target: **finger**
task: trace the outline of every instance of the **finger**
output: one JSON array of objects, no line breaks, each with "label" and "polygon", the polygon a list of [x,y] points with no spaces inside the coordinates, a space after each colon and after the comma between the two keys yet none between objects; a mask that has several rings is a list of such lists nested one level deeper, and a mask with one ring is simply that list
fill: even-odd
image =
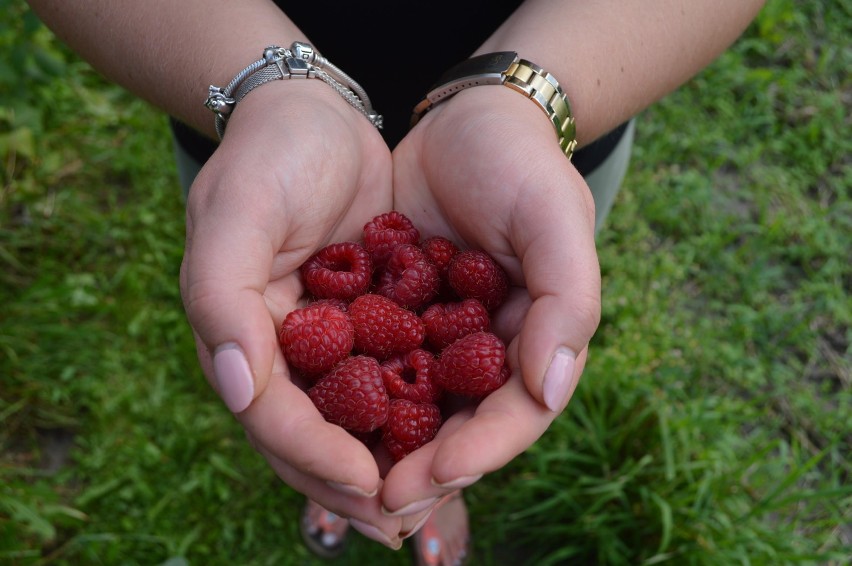
[{"label": "finger", "polygon": [[379,496],[364,497],[340,492],[317,478],[304,473],[294,468],[287,462],[262,449],[258,450],[266,459],[275,472],[284,482],[320,505],[336,514],[349,519],[354,528],[369,538],[396,550],[402,546],[400,532],[403,528],[403,520],[398,517],[391,517],[382,513]]},{"label": "finger", "polygon": [[[461,428],[463,424],[474,416],[474,408],[467,408],[454,414],[443,423],[435,439],[407,455],[393,466],[386,476],[381,494],[383,510],[386,514],[393,516],[408,517],[430,510],[438,502],[440,498],[457,489],[455,486],[442,487],[433,483],[432,463],[441,443]],[[471,478],[469,485],[479,478]]]},{"label": "finger", "polygon": [[[402,459],[387,474],[382,492],[383,507],[386,513],[402,516],[432,507],[438,498],[458,489],[470,486],[486,474],[501,468],[539,439],[557,416],[532,398],[519,374],[515,372],[506,384],[483,400],[475,409],[469,408],[456,413],[445,422],[434,440]],[[586,349],[577,357],[580,372],[586,358]]]},{"label": "finger", "polygon": [[[203,346],[199,348],[200,357],[210,355],[209,370],[212,384],[230,410],[235,413],[243,411],[264,390],[270,374],[277,343],[275,326],[264,296],[270,276],[275,247],[261,225],[244,216],[230,206],[208,207],[203,216],[197,219],[188,213],[186,248],[181,268],[181,292],[188,319]],[[223,208],[228,209],[228,214],[218,212]]]},{"label": "finger", "polygon": [[522,329],[524,324],[524,319],[530,308],[532,301],[526,288],[518,287],[512,287],[506,300],[496,311],[491,314],[490,326],[491,330],[507,344],[511,342],[518,336]]},{"label": "finger", "polygon": [[367,447],[340,427],[325,421],[304,391],[294,384],[284,369],[283,355],[275,366],[283,369],[274,372],[264,391],[249,408],[236,416],[263,452],[287,464],[288,468],[323,483],[328,487],[342,493],[366,497],[375,496],[381,483],[377,464]]},{"label": "finger", "polygon": [[[484,399],[477,408],[473,417],[464,421],[459,428],[442,441],[435,451],[430,471],[432,483],[447,489],[463,487],[472,483],[484,474],[500,469],[538,440],[545,432],[557,415],[530,396],[521,377],[515,372],[507,383]],[[587,353],[584,349],[578,357],[577,365],[582,367]]]},{"label": "finger", "polygon": [[560,170],[565,174],[549,177],[558,180],[551,186],[529,191],[513,221],[513,245],[522,263],[524,279],[532,301],[519,336],[519,363],[527,387],[533,397],[556,414],[563,409],[580,375],[577,356],[587,346],[599,323],[600,311],[600,274],[594,240],[593,205],[585,183],[574,168],[566,163]]}]

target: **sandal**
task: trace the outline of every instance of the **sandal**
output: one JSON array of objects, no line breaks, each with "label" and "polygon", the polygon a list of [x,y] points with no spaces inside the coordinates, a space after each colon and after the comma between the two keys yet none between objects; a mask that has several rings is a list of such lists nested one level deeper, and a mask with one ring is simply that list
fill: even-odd
[{"label": "sandal", "polygon": [[323,508],[319,504],[308,499],[303,509],[300,524],[300,530],[306,546],[317,555],[325,559],[334,559],[343,553],[349,528],[349,524],[347,520]]},{"label": "sandal", "polygon": [[[414,555],[414,563],[418,566],[431,566],[460,565],[465,564],[469,553],[469,530],[467,511],[462,495],[461,489],[447,496],[436,505],[431,515],[424,525],[412,538],[412,551]],[[454,540],[447,540],[443,533],[448,527],[464,532],[464,536]],[[454,559],[451,553],[456,553]]]}]

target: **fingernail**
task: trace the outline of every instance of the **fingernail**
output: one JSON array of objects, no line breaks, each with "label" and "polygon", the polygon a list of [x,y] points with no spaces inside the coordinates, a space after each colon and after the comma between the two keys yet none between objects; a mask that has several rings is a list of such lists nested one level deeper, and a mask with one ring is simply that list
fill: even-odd
[{"label": "fingernail", "polygon": [[378,491],[377,488],[370,492],[368,492],[357,486],[331,481],[326,481],[327,485],[338,491],[347,495],[352,495],[362,497],[372,497],[376,495]]},{"label": "fingernail", "polygon": [[241,349],[236,344],[225,344],[217,348],[213,358],[213,369],[220,396],[230,410],[234,413],[239,413],[246,409],[253,400],[254,392],[254,383],[252,373],[246,358]]},{"label": "fingernail", "polygon": [[402,545],[402,541],[397,537],[393,540],[381,530],[374,526],[356,519],[350,519],[351,526],[364,536],[391,548],[397,551]]},{"label": "fingernail", "polygon": [[418,532],[423,526],[425,524],[432,514],[432,510],[428,511],[430,512],[425,513],[423,517],[406,533],[400,533],[400,539],[404,540],[412,536]]},{"label": "fingernail", "polygon": [[554,412],[559,412],[563,406],[574,385],[574,374],[575,356],[572,351],[564,347],[560,347],[556,351],[545,374],[543,384],[543,398],[548,409]]},{"label": "fingernail", "polygon": [[479,475],[463,476],[447,482],[441,483],[437,482],[433,477],[430,482],[436,487],[447,489],[460,489],[471,485],[482,478],[482,474],[477,474]]},{"label": "fingernail", "polygon": [[438,496],[426,499],[412,502],[395,511],[389,511],[382,505],[382,512],[388,516],[405,516],[415,514],[425,510],[436,503],[438,500]]}]

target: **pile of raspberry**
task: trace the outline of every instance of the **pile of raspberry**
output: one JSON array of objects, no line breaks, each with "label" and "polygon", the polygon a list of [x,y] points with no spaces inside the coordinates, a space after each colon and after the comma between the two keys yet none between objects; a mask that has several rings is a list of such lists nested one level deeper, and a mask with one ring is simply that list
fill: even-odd
[{"label": "pile of raspberry", "polygon": [[490,313],[505,301],[509,288],[507,275],[488,253],[477,250],[462,250],[446,237],[434,236],[422,240],[411,220],[396,210],[376,216],[364,226],[362,240],[330,244],[316,253],[299,268],[309,299],[308,304],[289,313],[280,327],[279,342],[289,366],[309,379],[308,395],[323,416],[368,444],[381,441],[396,462],[434,438],[443,422],[441,401],[450,394],[479,400],[503,385],[509,377],[505,343],[490,330]]}]

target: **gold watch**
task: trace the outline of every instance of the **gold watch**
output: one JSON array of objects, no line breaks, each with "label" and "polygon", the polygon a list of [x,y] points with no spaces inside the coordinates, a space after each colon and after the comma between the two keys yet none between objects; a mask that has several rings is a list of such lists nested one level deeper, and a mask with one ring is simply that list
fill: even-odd
[{"label": "gold watch", "polygon": [[449,69],[430,90],[423,101],[415,106],[411,121],[412,128],[425,113],[437,104],[462,90],[475,86],[490,85],[505,85],[531,99],[543,110],[555,127],[559,144],[566,156],[570,160],[577,145],[575,123],[568,99],[555,77],[534,63],[520,58],[516,52],[507,51],[484,54],[470,58]]}]

